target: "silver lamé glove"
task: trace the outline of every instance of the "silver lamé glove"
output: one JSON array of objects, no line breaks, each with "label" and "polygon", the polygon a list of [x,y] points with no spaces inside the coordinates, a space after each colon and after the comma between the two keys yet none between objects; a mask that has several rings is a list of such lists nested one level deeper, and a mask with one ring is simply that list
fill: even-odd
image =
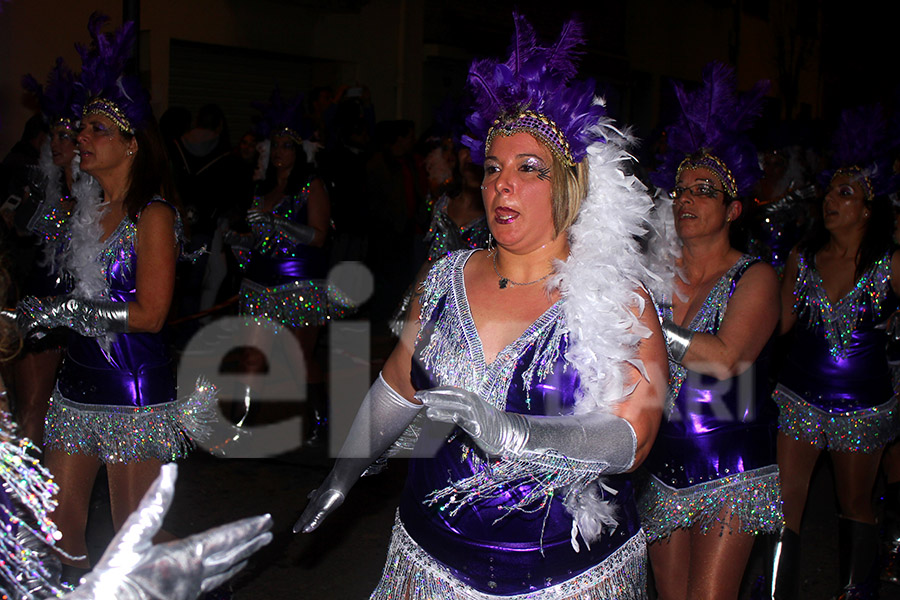
[{"label": "silver lam\u00e9 glove", "polygon": [[316,529],[327,516],[341,505],[347,493],[370,465],[385,452],[404,431],[422,407],[408,401],[389,386],[380,375],[370,388],[359,410],[333,469],[319,488],[309,494],[310,502],[294,526],[293,531],[308,533]]},{"label": "silver lam\u00e9 glove", "polygon": [[446,386],[418,392],[415,397],[426,405],[426,415],[433,420],[456,424],[468,433],[483,451],[493,456],[524,457],[554,452],[572,459],[601,463],[607,473],[626,472],[634,463],[637,446],[637,439],[633,428],[627,420],[607,413],[595,412],[578,415],[552,416],[534,416],[502,411],[484,401],[476,394],[460,388]]},{"label": "silver lam\u00e9 glove", "polygon": [[248,212],[247,220],[250,224],[265,225],[271,226],[277,229],[284,235],[301,244],[310,244],[314,239],[316,231],[313,227],[296,223],[275,215],[269,212],[253,210]]},{"label": "silver lam\u00e9 glove", "polygon": [[224,583],[245,566],[249,556],[271,541],[272,516],[267,515],[243,519],[184,539],[154,546],[151,539],[159,530],[173,499],[178,467],[168,463],[145,495],[137,510],[132,514],[107,548],[97,566],[81,580],[81,584],[73,591],[63,596],[63,600],[192,600]]},{"label": "silver lam\u00e9 glove", "polygon": [[111,332],[128,332],[128,302],[96,301],[86,300],[68,296],[58,296],[41,298],[29,296],[19,302],[16,309],[16,324],[23,336],[27,335],[38,329],[51,329],[59,327],[67,327],[86,337],[99,337]]}]

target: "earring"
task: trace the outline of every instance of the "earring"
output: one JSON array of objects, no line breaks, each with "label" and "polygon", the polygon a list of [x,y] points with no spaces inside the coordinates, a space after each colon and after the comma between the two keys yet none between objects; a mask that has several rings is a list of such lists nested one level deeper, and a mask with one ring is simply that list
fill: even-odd
[{"label": "earring", "polygon": [[483,191],[487,189],[485,185],[481,185],[480,188]]},{"label": "earring", "polygon": [[132,156],[134,155],[134,151],[130,150],[128,150],[127,153],[128,156]]}]

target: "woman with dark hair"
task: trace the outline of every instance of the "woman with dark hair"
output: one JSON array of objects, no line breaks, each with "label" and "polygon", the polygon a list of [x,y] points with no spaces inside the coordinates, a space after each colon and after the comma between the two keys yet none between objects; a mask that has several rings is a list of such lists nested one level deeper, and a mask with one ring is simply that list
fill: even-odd
[{"label": "woman with dark hair", "polygon": [[268,138],[268,162],[264,180],[259,183],[247,215],[251,233],[240,235],[231,233],[225,238],[246,260],[245,274],[239,291],[240,313],[277,323],[290,329],[298,341],[304,356],[308,403],[311,407],[312,436],[323,434],[327,414],[323,371],[315,357],[315,347],[322,327],[333,317],[341,314],[341,307],[331,301],[327,282],[328,256],[324,247],[330,231],[330,203],[324,183],[312,170],[303,149],[302,95],[286,103],[276,88],[268,105],[260,107],[264,110],[262,125]]},{"label": "woman with dark hair", "polygon": [[651,276],[642,265],[636,236],[647,227],[646,216],[652,204],[644,186],[624,169],[629,141],[606,115],[592,81],[575,81],[577,48],[584,41],[579,23],[568,22],[557,44],[539,45],[530,24],[515,14],[514,61],[475,60],[468,77],[478,102],[468,120],[473,136],[463,139],[476,161],[484,163],[482,198],[496,245],[488,250],[463,249],[437,261],[413,303],[403,336],[366,396],[334,467],[295,525],[295,531],[311,532],[340,505],[358,478],[396,441],[421,410],[433,421],[452,424],[426,436],[431,424],[419,422],[400,441],[437,442],[436,450],[411,460],[383,576],[372,599],[615,598],[625,600],[645,599],[646,548],[627,473],[643,460],[655,436],[667,380],[663,339],[643,282]]},{"label": "woman with dark hair", "polygon": [[146,96],[136,78],[120,75],[135,34],[132,23],[127,23],[111,38],[100,31],[107,18],[94,14],[89,25],[95,44],[89,49],[81,48],[82,64],[81,84],[87,93],[78,140],[82,169],[94,179],[74,185],[78,201],[64,264],[76,283],[71,295],[24,299],[17,308],[17,323],[23,332],[66,326],[73,331],[49,407],[45,427],[46,464],[60,487],[59,506],[53,514],[63,536],[59,546],[64,552],[65,580],[74,582],[89,565],[84,535],[91,492],[99,468],[105,463],[108,477],[113,525],[118,531],[159,473],[163,463],[185,456],[196,437],[203,434],[214,390],[202,380],[189,396],[177,398],[173,365],[162,330],[172,301],[176,260],[180,252],[181,224],[177,209],[163,198],[171,192],[165,151]]},{"label": "woman with dark hair", "polygon": [[674,229],[681,249],[675,288],[655,297],[668,347],[671,373],[664,420],[644,466],[649,474],[639,504],[643,525],[650,541],[649,555],[660,600],[684,600],[696,598],[736,599],[756,534],[777,531],[781,524],[780,497],[774,450],[774,411],[771,407],[767,349],[778,321],[778,279],[771,266],[734,248],[730,242],[730,229],[743,210],[740,199],[750,192],[759,174],[756,152],[746,133],[759,113],[768,82],[762,82],[742,98],[736,91],[733,69],[713,62],[704,69],[702,87],[690,92],[675,84],[682,116],[666,130],[668,149],[653,181],[669,191],[674,203]]},{"label": "woman with dark hair", "polygon": [[[80,118],[72,108],[78,91],[74,75],[59,57],[44,86],[29,75],[23,79],[23,86],[37,98],[42,113],[49,126],[49,135],[42,147],[38,167],[39,178],[32,190],[32,196],[37,202],[25,228],[33,237],[36,255],[27,273],[22,290],[22,296],[47,296],[65,293],[69,285],[60,268],[61,251],[66,239],[67,221],[74,204],[71,192],[76,179],[82,177],[76,147],[77,122]],[[49,399],[54,386],[67,336],[66,332],[60,331],[36,340],[29,340],[15,363],[15,414],[25,436],[41,446],[43,438],[43,426]]]},{"label": "woman with dark hair", "polygon": [[882,165],[880,140],[887,128],[879,107],[868,107],[843,112],[832,159],[836,169],[826,173],[827,187],[822,207],[822,217],[809,240],[793,250],[787,262],[782,290],[782,332],[793,332],[774,396],[779,408],[778,462],[782,477],[785,525],[776,576],[776,598],[797,598],[799,585],[799,535],[811,474],[821,453],[827,450],[834,468],[835,486],[840,507],[839,536],[841,598],[876,598],[878,535],[872,494],[883,449],[897,434],[897,405],[887,361],[885,323],[898,306],[900,287],[900,255],[895,253],[892,238],[893,219],[887,195],[892,187],[890,161]]}]

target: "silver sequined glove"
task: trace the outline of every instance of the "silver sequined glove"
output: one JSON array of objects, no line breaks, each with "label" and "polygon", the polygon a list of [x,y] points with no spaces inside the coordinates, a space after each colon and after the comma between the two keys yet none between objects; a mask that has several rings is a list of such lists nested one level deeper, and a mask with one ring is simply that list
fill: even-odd
[{"label": "silver sequined glove", "polygon": [[81,584],[73,591],[63,596],[63,600],[192,600],[224,583],[245,566],[249,556],[271,541],[272,516],[267,515],[243,519],[184,539],[154,546],[151,539],[158,531],[173,499],[177,469],[173,463],[162,467],[160,475],[145,495],[140,505],[113,539],[96,567],[81,580]]},{"label": "silver sequined glove", "polygon": [[293,531],[308,533],[316,529],[327,516],[341,505],[347,493],[370,465],[387,450],[404,431],[422,407],[408,401],[389,386],[380,375],[370,388],[359,410],[333,469],[319,488],[310,493],[310,502],[294,526]]},{"label": "silver sequined glove", "polygon": [[313,227],[293,222],[268,212],[254,210],[248,212],[247,220],[250,224],[265,225],[273,227],[283,234],[298,243],[309,245],[314,239],[316,231]]},{"label": "silver sequined glove", "polygon": [[86,337],[99,337],[111,332],[128,332],[128,302],[93,301],[67,296],[58,296],[41,298],[30,296],[20,301],[16,309],[16,324],[22,335],[27,335],[38,329],[51,329],[59,327],[67,327]]},{"label": "silver sequined glove", "polygon": [[530,454],[558,453],[572,459],[604,463],[607,474],[627,471],[634,463],[637,445],[637,440],[634,430],[628,421],[614,415],[598,412],[566,416],[534,416],[502,411],[482,400],[477,394],[456,387],[440,387],[421,391],[415,395],[426,405],[426,415],[435,421],[455,423],[470,435],[478,446],[489,455],[511,457],[526,457]]}]

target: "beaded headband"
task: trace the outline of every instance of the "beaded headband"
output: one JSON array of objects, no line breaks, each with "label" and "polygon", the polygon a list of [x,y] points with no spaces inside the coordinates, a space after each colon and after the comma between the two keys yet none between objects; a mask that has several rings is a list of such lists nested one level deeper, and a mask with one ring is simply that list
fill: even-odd
[{"label": "beaded headband", "polygon": [[86,105],[83,112],[83,117],[96,114],[103,116],[111,120],[122,132],[133,136],[135,132],[134,128],[128,119],[118,106],[114,102],[101,98],[95,98]]},{"label": "beaded headband", "polygon": [[856,165],[842,168],[836,170],[830,179],[831,182],[836,177],[840,175],[846,175],[850,176],[856,181],[860,182],[863,187],[866,201],[874,198],[875,194],[871,178],[866,174],[864,173],[862,168]]},{"label": "beaded headband", "polygon": [[73,119],[60,117],[53,121],[49,125],[50,129],[55,129],[59,127],[62,127],[69,130],[73,130],[77,129],[77,122]]},{"label": "beaded headband", "polygon": [[496,135],[509,136],[519,132],[526,132],[532,135],[550,149],[553,154],[567,166],[571,167],[575,165],[571,152],[569,143],[555,122],[543,115],[526,109],[514,117],[501,117],[495,120],[493,125],[489,130],[486,137],[485,148],[488,152]]},{"label": "beaded headband", "polygon": [[705,168],[711,171],[720,181],[726,194],[732,198],[738,198],[738,189],[734,176],[729,168],[721,160],[711,153],[705,152],[698,157],[687,156],[678,167],[676,175],[676,180],[680,177],[682,172],[687,169]]},{"label": "beaded headband", "polygon": [[303,139],[301,135],[295,130],[286,126],[284,126],[279,129],[274,130],[269,137],[282,136],[290,138],[293,142],[299,146],[303,143]]}]

